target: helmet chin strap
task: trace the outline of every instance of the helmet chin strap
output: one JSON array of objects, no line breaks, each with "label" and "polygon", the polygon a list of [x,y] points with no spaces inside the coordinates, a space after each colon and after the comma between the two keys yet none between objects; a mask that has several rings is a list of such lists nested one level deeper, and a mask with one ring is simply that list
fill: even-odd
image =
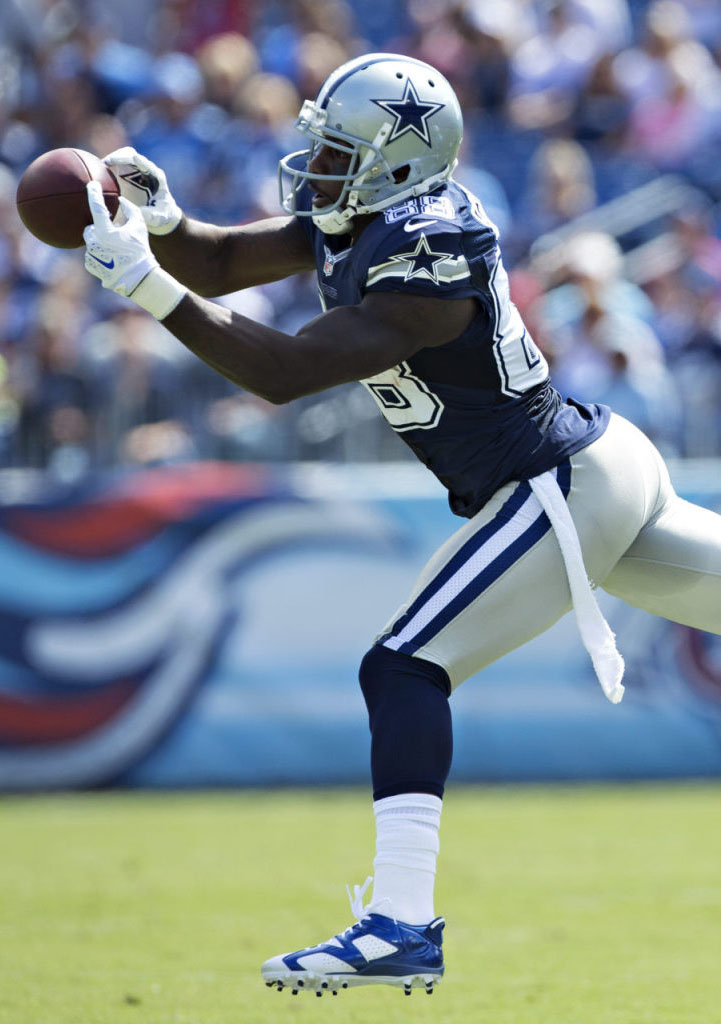
[{"label": "helmet chin strap", "polygon": [[312,219],[315,225],[325,234],[343,234],[352,231],[352,221],[354,217],[376,213],[381,211],[404,200],[426,194],[436,186],[449,179],[458,164],[455,160],[453,165],[430,177],[409,187],[403,191],[374,204],[358,206],[358,192],[351,192],[345,207],[341,210],[337,209],[326,213],[313,214]]},{"label": "helmet chin strap", "polygon": [[[373,140],[353,182],[353,187],[349,192],[347,201],[343,209],[337,209],[324,213],[312,214],[313,223],[325,234],[335,235],[348,233],[353,229],[352,220],[360,212],[357,208],[358,202],[358,189],[372,171],[381,153],[381,149],[392,132],[393,125],[389,122],[384,122]],[[375,212],[370,209],[366,212]]]},{"label": "helmet chin strap", "polygon": [[318,213],[312,215],[312,220],[316,227],[325,234],[332,235],[344,234],[350,232],[353,226],[352,221],[356,213],[355,209],[347,205],[341,210],[337,209],[326,213]]}]

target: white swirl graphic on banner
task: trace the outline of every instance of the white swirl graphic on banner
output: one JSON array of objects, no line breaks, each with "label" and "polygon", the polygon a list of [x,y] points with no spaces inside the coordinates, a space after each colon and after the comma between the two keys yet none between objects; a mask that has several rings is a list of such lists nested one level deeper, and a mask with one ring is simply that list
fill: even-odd
[{"label": "white swirl graphic on banner", "polygon": [[113,719],[81,739],[44,746],[0,752],[0,787],[11,790],[61,788],[94,785],[114,778],[148,752],[170,726],[197,685],[209,657],[216,645],[229,612],[227,593],[230,579],[239,560],[267,552],[269,556],[280,546],[305,540],[360,542],[376,551],[388,549],[392,530],[387,519],[372,508],[341,503],[317,504],[275,502],[235,514],[207,532],[154,586],[121,606],[94,617],[39,620],[29,629],[26,644],[27,663],[48,677],[96,686],[157,664],[136,694]]}]

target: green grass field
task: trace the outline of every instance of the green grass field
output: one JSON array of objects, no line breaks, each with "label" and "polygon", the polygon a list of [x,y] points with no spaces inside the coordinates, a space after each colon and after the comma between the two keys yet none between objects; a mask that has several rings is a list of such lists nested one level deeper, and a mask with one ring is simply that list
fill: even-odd
[{"label": "green grass field", "polygon": [[441,1024],[716,1024],[721,1021],[721,887],[721,787],[712,784],[650,787],[451,789],[446,800],[436,908],[447,917],[446,978],[433,997],[386,988],[352,990],[320,999],[264,988],[258,966],[268,956],[324,939],[351,922],[343,883],[361,882],[370,869],[373,819],[365,791],[195,794],[107,794],[5,799],[0,805],[0,1024],[269,1024],[273,1022],[437,1022]]}]

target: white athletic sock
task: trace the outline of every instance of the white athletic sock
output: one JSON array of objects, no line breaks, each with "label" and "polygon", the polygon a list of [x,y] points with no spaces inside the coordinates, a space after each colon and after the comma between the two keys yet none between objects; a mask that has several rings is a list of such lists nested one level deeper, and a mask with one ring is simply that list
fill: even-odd
[{"label": "white athletic sock", "polygon": [[423,793],[406,793],[374,801],[376,825],[376,856],[374,860],[374,880],[373,903],[383,898],[391,900],[390,916],[409,924],[427,924],[435,917],[433,900],[442,800],[434,795]]}]

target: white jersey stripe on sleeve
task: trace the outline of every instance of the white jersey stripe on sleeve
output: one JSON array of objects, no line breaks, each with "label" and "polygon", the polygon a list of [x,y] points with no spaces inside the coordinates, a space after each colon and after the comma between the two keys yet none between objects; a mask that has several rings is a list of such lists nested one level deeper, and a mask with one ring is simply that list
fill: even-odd
[{"label": "white jersey stripe on sleeve", "polygon": [[440,284],[448,284],[457,281],[470,278],[470,270],[464,255],[454,258],[447,258],[435,268],[435,276],[425,269],[413,271],[412,267],[391,261],[369,268],[365,286],[370,286],[383,279],[396,278],[407,280],[414,278],[425,280]]}]

